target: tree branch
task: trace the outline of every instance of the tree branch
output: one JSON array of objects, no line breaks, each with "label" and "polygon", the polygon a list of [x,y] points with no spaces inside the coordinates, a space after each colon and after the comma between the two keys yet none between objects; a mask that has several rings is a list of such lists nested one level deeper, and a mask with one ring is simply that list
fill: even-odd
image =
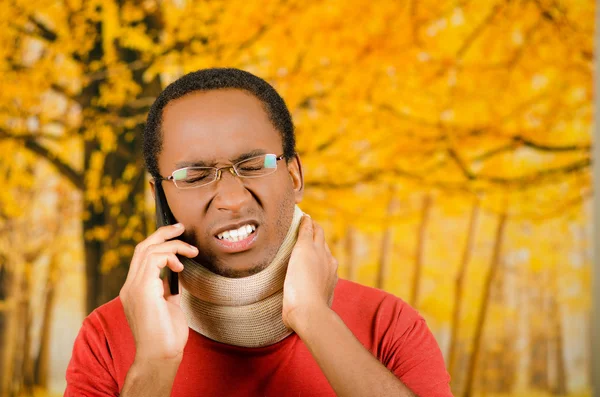
[{"label": "tree branch", "polygon": [[52,31],[40,21],[33,16],[31,14],[29,17],[28,15],[28,20],[37,28],[40,34],[41,38],[42,38],[48,41],[52,42],[56,41],[57,37],[58,37],[56,33]]},{"label": "tree branch", "polygon": [[3,139],[23,140],[21,141],[30,140],[45,139],[57,142],[63,141],[67,139],[67,137],[61,137],[53,135],[42,134],[38,133],[30,133],[14,135],[8,135],[0,131],[0,139],[5,138]]},{"label": "tree branch", "polygon": [[558,152],[581,151],[587,151],[591,150],[591,145],[587,144],[581,145],[576,144],[572,145],[554,146],[538,143],[520,136],[515,136],[513,139],[515,142],[539,151],[552,152]]},{"label": "tree branch", "polygon": [[512,138],[510,142],[505,145],[492,149],[471,159],[471,161],[484,161],[499,154],[516,150],[519,146],[524,146],[536,151],[545,152],[564,152],[591,151],[591,144],[554,145],[548,145],[540,143],[524,138],[518,135]]},{"label": "tree branch", "polygon": [[456,58],[460,60],[464,54],[471,46],[475,40],[483,31],[486,26],[489,25],[498,13],[501,7],[500,2],[493,7],[489,13],[473,30],[465,40],[459,49],[456,54]]},{"label": "tree branch", "polygon": [[52,84],[51,85],[51,89],[59,94],[60,94],[73,101],[75,101],[75,100],[72,94],[68,92],[66,88],[59,85],[55,83],[54,83]]},{"label": "tree branch", "polygon": [[475,174],[471,171],[453,148],[449,148],[447,151],[449,155],[455,162],[457,164],[461,171],[468,180],[473,180],[476,178]]},{"label": "tree branch", "polygon": [[67,163],[62,160],[54,153],[49,149],[41,144],[36,140],[27,135],[23,136],[11,134],[4,130],[0,130],[0,137],[23,141],[24,147],[44,158],[57,168],[60,174],[69,180],[75,187],[81,191],[85,188],[83,175],[73,168]]},{"label": "tree branch", "polygon": [[497,184],[515,187],[521,187],[529,185],[560,174],[570,174],[590,167],[592,163],[591,158],[584,158],[584,159],[571,163],[565,166],[550,168],[542,170],[515,178],[508,178],[480,175],[475,175],[476,180]]},{"label": "tree branch", "polygon": [[346,189],[350,189],[362,184],[376,183],[380,182],[379,176],[389,175],[413,181],[420,185],[431,188],[437,188],[448,191],[467,193],[474,193],[465,183],[450,183],[442,181],[429,180],[421,175],[397,167],[392,169],[374,170],[369,171],[352,181],[346,181],[342,182],[331,180],[323,180],[307,181],[304,185],[308,188],[313,188],[331,190]]},{"label": "tree branch", "polygon": [[474,162],[479,162],[484,161],[490,158],[502,153],[509,152],[516,149],[517,145],[513,142],[511,142],[507,144],[490,150],[475,157],[470,160]]}]

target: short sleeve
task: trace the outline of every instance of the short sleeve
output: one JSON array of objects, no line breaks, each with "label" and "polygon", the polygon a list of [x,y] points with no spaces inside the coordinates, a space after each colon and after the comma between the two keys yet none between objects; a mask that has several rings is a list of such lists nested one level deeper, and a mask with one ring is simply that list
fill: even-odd
[{"label": "short sleeve", "polygon": [[83,324],[74,344],[72,356],[67,369],[66,376],[67,386],[63,397],[77,397],[81,396],[92,397],[119,396],[118,384],[114,376],[114,367],[106,336],[96,318],[97,314],[94,312],[84,320]]},{"label": "short sleeve", "polygon": [[396,322],[396,334],[393,342],[391,343],[387,367],[410,389],[419,396],[426,397],[452,397],[450,386],[450,377],[446,369],[441,351],[434,337],[423,318],[410,307],[411,317],[411,323],[407,327],[406,320]]}]

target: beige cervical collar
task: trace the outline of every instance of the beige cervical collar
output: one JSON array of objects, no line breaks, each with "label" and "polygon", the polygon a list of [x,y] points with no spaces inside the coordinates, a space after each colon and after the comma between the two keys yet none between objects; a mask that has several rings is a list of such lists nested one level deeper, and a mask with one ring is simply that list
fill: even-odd
[{"label": "beige cervical collar", "polygon": [[289,258],[297,239],[298,229],[303,213],[296,205],[291,225],[280,248],[271,264],[261,272],[244,278],[227,278],[214,273],[188,258],[180,257],[185,268],[179,277],[182,285],[181,298],[181,307],[187,318],[189,327],[208,338],[231,345],[247,347],[259,347],[271,345],[280,341],[293,332],[284,325],[282,318],[283,288]]}]

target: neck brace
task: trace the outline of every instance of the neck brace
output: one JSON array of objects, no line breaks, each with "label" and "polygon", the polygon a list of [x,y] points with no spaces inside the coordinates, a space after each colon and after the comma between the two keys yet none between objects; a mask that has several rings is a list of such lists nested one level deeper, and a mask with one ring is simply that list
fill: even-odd
[{"label": "neck brace", "polygon": [[188,321],[189,327],[201,334],[216,341],[236,346],[251,347],[261,347],[278,343],[293,332],[284,325],[282,318],[283,288],[288,262],[298,234],[298,229],[303,213],[296,205],[291,225],[282,244],[271,263],[261,272],[242,278],[228,278],[215,274],[191,259],[180,257],[185,269],[180,273],[181,290],[181,307]]}]

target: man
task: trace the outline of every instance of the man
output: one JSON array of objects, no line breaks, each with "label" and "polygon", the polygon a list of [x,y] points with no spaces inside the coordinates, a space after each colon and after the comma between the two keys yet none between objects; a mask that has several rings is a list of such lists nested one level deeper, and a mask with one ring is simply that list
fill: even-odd
[{"label": "man", "polygon": [[[162,227],[137,246],[120,296],[99,308],[86,318],[76,341],[68,369],[65,396],[255,396],[450,396],[449,380],[439,348],[422,318],[403,301],[382,291],[337,279],[337,263],[326,244],[322,228],[296,206],[303,196],[303,170],[295,148],[293,125],[285,103],[268,83],[249,73],[234,69],[207,69],[183,76],[162,92],[150,110],[144,138],[144,154],[158,206],[163,195],[176,224]],[[179,274],[180,294],[171,294],[167,281],[161,281],[161,268]]]}]

